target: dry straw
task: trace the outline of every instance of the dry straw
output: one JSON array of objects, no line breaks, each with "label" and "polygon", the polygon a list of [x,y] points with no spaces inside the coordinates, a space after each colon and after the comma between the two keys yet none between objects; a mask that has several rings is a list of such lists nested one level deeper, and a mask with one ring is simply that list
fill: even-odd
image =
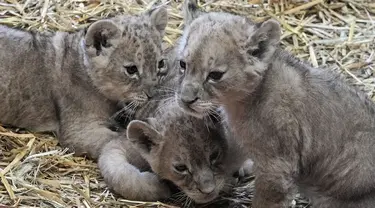
[{"label": "dry straw", "polygon": [[[310,61],[314,66],[328,66],[333,70],[337,70],[348,76],[348,80],[357,85],[372,97],[375,90],[374,76],[375,26],[375,3],[371,0],[340,0],[334,1],[314,0],[310,1],[296,0],[270,0],[266,3],[259,0],[229,0],[200,2],[200,5],[207,11],[216,11],[220,10],[247,16],[258,22],[263,21],[271,17],[277,19],[283,27],[282,43],[283,47],[300,58]],[[57,142],[53,135],[32,133],[16,129],[7,129],[0,127],[0,204],[13,207],[148,207],[173,207],[159,202],[151,203],[128,201],[111,193],[106,187],[102,179],[95,163],[84,158],[74,157],[67,151],[57,146]],[[95,20],[126,13],[135,14],[150,8],[155,4],[164,4],[168,6],[170,13],[170,18],[165,39],[166,44],[173,45],[182,32],[182,20],[180,12],[181,1],[149,0],[124,1],[118,0],[101,1],[97,0],[4,0],[0,4],[0,23],[21,28],[37,30],[52,30],[73,31],[84,27]],[[208,206],[217,207],[226,200],[239,206],[251,203],[253,184],[250,180],[235,188],[234,192],[228,195],[224,195],[219,201]],[[308,207],[308,202],[297,196],[293,203],[292,207]],[[187,206],[190,202],[180,204],[172,203],[176,206]]]}]

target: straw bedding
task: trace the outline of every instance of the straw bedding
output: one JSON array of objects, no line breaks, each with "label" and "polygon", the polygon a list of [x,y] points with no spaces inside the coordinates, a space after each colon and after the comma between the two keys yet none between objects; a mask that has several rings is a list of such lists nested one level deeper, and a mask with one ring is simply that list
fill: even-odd
[{"label": "straw bedding", "polygon": [[[375,41],[375,2],[371,0],[338,0],[334,1],[314,0],[310,1],[298,0],[270,0],[262,2],[261,0],[223,0],[199,2],[206,11],[216,11],[220,10],[247,16],[258,22],[265,20],[270,17],[277,19],[283,27],[282,46],[300,58],[310,61],[314,66],[323,66],[343,73],[353,85],[357,85],[374,99],[375,83],[374,71]],[[110,192],[106,187],[94,162],[80,157],[74,157],[66,150],[58,146],[53,134],[34,133],[19,129],[0,127],[0,207],[6,206],[15,207],[180,207],[195,206],[188,201],[183,202],[169,201],[164,204],[160,202],[150,203],[128,201]],[[95,20],[124,13],[135,14],[150,8],[155,4],[166,4],[169,10],[170,18],[165,39],[166,44],[173,45],[182,32],[182,18],[180,13],[181,1],[149,0],[122,1],[118,0],[39,0],[0,0],[0,23],[28,30],[74,31],[84,27]],[[209,206],[214,207],[227,207],[228,203],[233,207],[240,207],[251,204],[253,188],[252,177],[242,183],[230,194],[223,197]],[[297,195],[291,207],[308,207],[308,201]]]}]

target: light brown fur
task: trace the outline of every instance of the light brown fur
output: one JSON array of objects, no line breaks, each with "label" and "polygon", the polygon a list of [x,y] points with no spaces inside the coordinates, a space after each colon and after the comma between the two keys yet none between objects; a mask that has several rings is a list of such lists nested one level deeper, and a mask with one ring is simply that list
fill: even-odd
[{"label": "light brown fur", "polygon": [[157,66],[163,61],[161,47],[162,39],[167,22],[167,13],[165,8],[157,8],[136,16],[123,16],[95,22],[85,30],[70,34],[65,32],[47,33],[30,32],[13,29],[5,26],[0,26],[0,97],[0,123],[25,128],[35,131],[56,131],[62,146],[68,147],[78,155],[86,154],[90,157],[97,158],[102,145],[119,135],[107,128],[106,120],[128,102],[140,105],[153,95],[153,90],[163,78],[165,74],[165,68]]},{"label": "light brown fur", "polygon": [[[243,143],[244,149],[254,158],[256,181],[253,208],[269,208],[288,207],[291,195],[297,188],[311,200],[314,207],[325,208],[369,208],[375,206],[375,121],[375,104],[362,93],[350,87],[336,75],[326,70],[313,68],[290,55],[279,47],[281,31],[279,24],[272,19],[262,23],[256,24],[244,17],[221,13],[201,14],[196,20],[189,20],[190,24],[184,32],[184,37],[180,43],[179,53],[181,62],[181,81],[176,97],[180,107],[190,114],[199,117],[214,105],[222,105],[224,117],[236,136]],[[187,17],[197,9],[196,1],[188,0],[185,6]]]},{"label": "light brown fur", "polygon": [[[175,53],[171,52],[168,61],[168,73],[163,85],[158,88],[159,93],[144,106],[136,111],[135,120],[131,121],[127,129],[127,138],[114,140],[105,145],[99,159],[99,167],[106,182],[111,189],[128,199],[150,201],[165,199],[171,196],[171,191],[165,180],[170,181],[195,202],[200,203],[208,202],[216,198],[219,192],[230,188],[230,184],[236,180],[232,176],[234,172],[238,171],[244,160],[244,154],[239,151],[239,146],[231,137],[229,133],[225,131],[224,126],[213,118],[199,119],[184,115],[173,103],[173,89],[177,81],[174,57]],[[242,168],[242,175],[249,175],[252,169],[252,163],[248,159]],[[184,165],[190,170],[179,172],[174,169],[178,166]],[[216,156],[212,154],[220,153]]]}]

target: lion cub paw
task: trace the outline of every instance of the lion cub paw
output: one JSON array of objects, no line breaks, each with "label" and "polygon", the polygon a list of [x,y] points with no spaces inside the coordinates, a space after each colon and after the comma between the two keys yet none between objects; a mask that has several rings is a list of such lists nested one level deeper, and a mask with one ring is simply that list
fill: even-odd
[{"label": "lion cub paw", "polygon": [[236,178],[236,182],[238,183],[241,182],[252,175],[253,173],[253,168],[254,164],[252,160],[250,159],[249,159],[245,161],[238,171],[235,172],[234,177]]},{"label": "lion cub paw", "polygon": [[251,176],[253,174],[253,170],[254,164],[252,160],[251,159],[247,159],[249,160],[246,160],[242,166],[239,171],[239,176],[243,178],[245,178]]}]

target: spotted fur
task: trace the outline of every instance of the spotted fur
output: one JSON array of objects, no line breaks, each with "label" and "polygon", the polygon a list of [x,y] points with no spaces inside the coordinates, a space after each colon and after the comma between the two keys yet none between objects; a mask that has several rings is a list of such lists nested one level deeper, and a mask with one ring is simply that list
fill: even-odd
[{"label": "spotted fur", "polygon": [[[107,128],[106,120],[126,103],[133,102],[139,105],[146,102],[148,98],[153,96],[153,90],[165,76],[165,67],[157,67],[163,59],[161,45],[164,32],[167,22],[167,9],[160,7],[139,15],[129,16],[121,16],[110,19],[100,20],[94,23],[85,30],[74,33],[57,32],[53,33],[45,33],[31,32],[0,26],[0,94],[1,98],[0,123],[27,128],[34,131],[52,131],[57,132],[60,143],[78,155],[86,155],[96,159],[102,146],[113,138],[118,137],[118,133],[114,132]],[[136,67],[136,72],[130,75],[127,70],[130,67]]]}]

